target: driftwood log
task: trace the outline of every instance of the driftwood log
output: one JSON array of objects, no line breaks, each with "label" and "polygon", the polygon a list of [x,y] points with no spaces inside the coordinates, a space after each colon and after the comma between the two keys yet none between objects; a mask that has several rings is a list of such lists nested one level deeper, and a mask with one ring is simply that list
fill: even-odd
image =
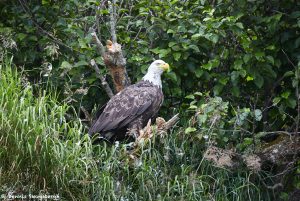
[{"label": "driftwood log", "polygon": [[246,167],[250,170],[259,174],[256,175],[260,176],[259,171],[271,171],[275,175],[274,178],[275,184],[271,186],[266,184],[263,179],[261,180],[266,188],[274,190],[278,188],[283,188],[287,185],[285,180],[288,175],[294,174],[297,167],[297,163],[300,159],[300,135],[288,135],[285,133],[281,133],[275,140],[268,143],[265,143],[256,150],[255,150],[253,154],[238,154],[232,150],[228,150],[213,146],[208,147],[204,155],[204,159],[210,161],[216,166],[228,169],[233,171],[241,167]]}]

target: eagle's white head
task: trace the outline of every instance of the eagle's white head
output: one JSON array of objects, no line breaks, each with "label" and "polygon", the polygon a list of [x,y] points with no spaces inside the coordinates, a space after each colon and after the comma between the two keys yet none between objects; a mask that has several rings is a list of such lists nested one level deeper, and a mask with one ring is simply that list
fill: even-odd
[{"label": "eagle's white head", "polygon": [[161,74],[165,71],[169,71],[170,69],[169,64],[168,64],[162,60],[155,60],[155,61],[151,63],[146,74],[142,79],[143,80],[148,81],[160,87],[162,87],[161,76]]}]

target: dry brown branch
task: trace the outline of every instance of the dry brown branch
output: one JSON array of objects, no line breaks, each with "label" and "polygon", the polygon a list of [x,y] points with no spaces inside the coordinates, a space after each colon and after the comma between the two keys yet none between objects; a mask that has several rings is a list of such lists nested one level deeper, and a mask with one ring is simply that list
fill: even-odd
[{"label": "dry brown branch", "polygon": [[157,125],[159,129],[159,130],[164,131],[166,131],[172,128],[179,120],[179,114],[174,115],[171,119],[170,119],[159,127],[159,125]]},{"label": "dry brown branch", "polygon": [[158,135],[161,139],[163,137],[166,132],[170,129],[175,126],[179,119],[179,114],[175,114],[170,120],[166,122],[163,118],[160,117],[156,118],[156,125],[152,126],[151,125],[151,120],[149,120],[146,126],[141,130],[140,129],[140,134],[136,141],[132,144],[131,145],[133,149],[132,150],[128,152],[129,161],[134,165],[138,165],[140,162],[140,158],[139,156],[141,151],[140,147],[150,142],[154,135]]},{"label": "dry brown branch", "polygon": [[151,125],[151,119],[149,120],[147,124],[143,129],[139,131],[139,135],[134,144],[134,145],[137,149],[139,146],[139,145],[143,144],[151,139],[155,134],[161,137],[163,137],[169,129],[170,129],[175,126],[179,119],[179,114],[176,114],[169,120],[167,122],[161,117],[156,118],[156,125],[152,126]]},{"label": "dry brown branch", "polygon": [[101,84],[102,86],[105,90],[107,94],[110,98],[114,95],[111,89],[104,76],[102,75],[98,66],[94,59],[92,59],[90,63],[94,70],[95,70],[97,78],[99,78],[101,80]]}]

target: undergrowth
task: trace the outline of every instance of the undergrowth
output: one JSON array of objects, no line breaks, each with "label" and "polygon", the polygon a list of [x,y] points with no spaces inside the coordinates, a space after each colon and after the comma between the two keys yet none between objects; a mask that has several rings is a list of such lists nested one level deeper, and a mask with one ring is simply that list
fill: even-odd
[{"label": "undergrowth", "polygon": [[44,91],[34,92],[31,84],[22,82],[22,74],[16,71],[9,60],[0,65],[0,195],[11,193],[18,194],[45,194],[54,195],[58,194],[61,200],[218,200],[222,201],[247,200],[272,200],[274,195],[263,187],[255,173],[240,169],[233,171],[215,167],[202,159],[203,145],[188,138],[180,128],[170,132],[165,138],[156,137],[149,143],[141,147],[133,158],[127,145],[123,143],[108,144],[104,142],[93,146],[84,132],[84,128],[79,119],[67,121],[65,117],[70,108],[67,104],[59,102],[55,92]]}]

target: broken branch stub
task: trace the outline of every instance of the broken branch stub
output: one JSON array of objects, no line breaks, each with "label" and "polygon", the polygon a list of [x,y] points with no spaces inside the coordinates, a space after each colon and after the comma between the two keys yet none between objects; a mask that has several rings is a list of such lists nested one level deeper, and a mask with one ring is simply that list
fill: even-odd
[{"label": "broken branch stub", "polygon": [[112,43],[112,41],[108,40],[106,45],[107,49],[107,50],[104,55],[103,59],[106,66],[109,70],[110,74],[112,77],[116,92],[118,92],[122,90],[126,87],[130,85],[130,80],[127,73],[126,68],[126,60],[123,55],[121,47],[121,45],[117,43]]}]

